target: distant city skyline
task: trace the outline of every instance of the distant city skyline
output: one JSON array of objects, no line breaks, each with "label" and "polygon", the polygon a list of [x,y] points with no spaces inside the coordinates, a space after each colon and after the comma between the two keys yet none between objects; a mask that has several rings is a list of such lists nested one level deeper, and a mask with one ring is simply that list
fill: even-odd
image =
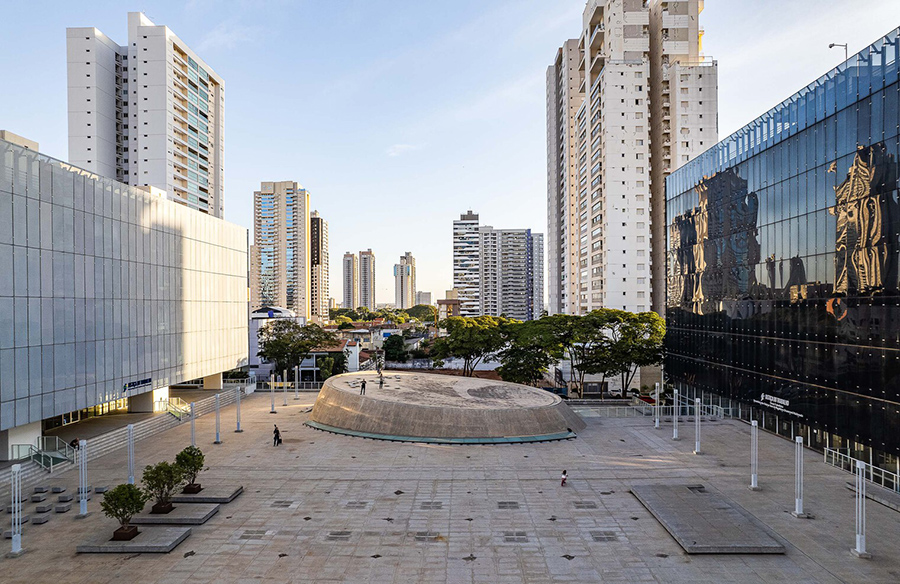
[{"label": "distant city skyline", "polygon": [[[340,296],[342,252],[372,248],[379,257],[397,258],[408,249],[415,249],[418,287],[440,298],[452,285],[451,224],[463,209],[474,208],[494,224],[527,226],[546,233],[546,111],[544,82],[546,67],[559,44],[580,28],[585,1],[525,0],[486,3],[473,0],[434,5],[408,1],[374,1],[364,4],[269,4],[265,9],[239,0],[158,1],[144,11],[154,23],[166,25],[226,81],[225,154],[225,218],[253,230],[253,195],[261,180],[297,180],[317,195],[316,209],[329,220],[331,296]],[[719,61],[719,138],[724,137],[844,59],[842,48],[828,49],[828,43],[848,43],[851,55],[895,25],[897,3],[872,3],[861,13],[850,0],[831,2],[762,0],[752,5],[707,1],[703,15],[703,52]],[[92,26],[121,42],[126,38],[127,6],[47,1],[39,11],[25,2],[4,5],[6,51],[0,54],[0,64],[9,79],[29,79],[0,94],[0,127],[40,143],[44,153],[68,161],[66,28]],[[393,301],[392,260],[381,264],[377,278],[376,303]],[[338,36],[346,40],[324,54],[307,48],[329,44]],[[298,49],[291,41],[300,29],[306,41]],[[272,93],[270,79],[279,78],[279,92]],[[779,14],[779,27],[771,27],[772,14]]]}]

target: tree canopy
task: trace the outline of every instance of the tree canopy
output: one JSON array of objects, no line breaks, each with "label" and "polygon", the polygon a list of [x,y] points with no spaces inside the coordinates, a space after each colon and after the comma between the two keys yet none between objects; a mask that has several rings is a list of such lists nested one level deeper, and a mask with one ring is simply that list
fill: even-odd
[{"label": "tree canopy", "polygon": [[454,357],[463,360],[463,373],[467,376],[472,376],[477,365],[485,359],[492,356],[503,348],[506,342],[500,327],[512,321],[503,317],[483,316],[473,318],[453,316],[448,318],[441,322],[441,327],[447,331],[447,335],[436,339],[431,347],[431,357],[437,363],[441,363],[445,359]]},{"label": "tree canopy", "polygon": [[275,364],[275,372],[293,368],[307,358],[314,349],[339,346],[339,341],[336,335],[315,324],[302,325],[289,319],[275,319],[266,326],[261,327],[258,333],[259,345],[258,355],[265,360]]},{"label": "tree canopy", "polygon": [[406,362],[407,358],[407,353],[403,336],[399,335],[390,335],[384,342],[383,346],[385,354],[385,361]]}]

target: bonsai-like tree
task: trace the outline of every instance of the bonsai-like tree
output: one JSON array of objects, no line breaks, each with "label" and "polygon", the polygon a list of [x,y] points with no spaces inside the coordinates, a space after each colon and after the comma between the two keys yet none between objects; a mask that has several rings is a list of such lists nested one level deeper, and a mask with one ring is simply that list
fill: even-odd
[{"label": "bonsai-like tree", "polygon": [[175,464],[182,470],[184,479],[187,484],[196,484],[196,480],[199,473],[204,470],[204,465],[205,457],[201,450],[195,446],[188,446],[176,455]]},{"label": "bonsai-like tree", "polygon": [[161,506],[170,503],[174,491],[183,483],[185,478],[183,469],[177,464],[162,461],[154,465],[148,465],[144,470],[142,481],[146,493],[155,500],[156,504]]},{"label": "bonsai-like tree", "polygon": [[101,508],[105,515],[118,521],[123,530],[127,529],[133,516],[141,512],[151,496],[133,484],[121,484],[106,492],[101,503]]}]

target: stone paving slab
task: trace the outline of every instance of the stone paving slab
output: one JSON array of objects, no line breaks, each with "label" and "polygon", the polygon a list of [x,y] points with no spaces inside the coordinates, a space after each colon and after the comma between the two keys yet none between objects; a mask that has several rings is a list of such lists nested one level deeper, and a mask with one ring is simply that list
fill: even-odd
[{"label": "stone paving slab", "polygon": [[207,521],[219,511],[219,504],[193,503],[175,505],[171,512],[164,514],[152,514],[147,511],[133,517],[131,523],[137,525],[201,525]]},{"label": "stone paving slab", "polygon": [[100,533],[76,547],[76,553],[169,553],[191,534],[191,527],[144,527],[136,537],[129,541],[111,541],[112,532]]},{"label": "stone paving slab", "polygon": [[242,494],[244,490],[243,486],[226,486],[216,486],[204,487],[199,493],[191,494],[180,493],[172,497],[172,503],[212,503],[225,504],[230,502]]},{"label": "stone paving slab", "polygon": [[689,554],[785,554],[785,547],[776,539],[776,535],[757,519],[721,494],[708,491],[701,485],[679,485],[664,484],[632,486],[631,491],[635,496]]},{"label": "stone paving slab", "polygon": [[[900,511],[900,494],[872,483],[867,483],[865,491],[866,498],[876,502],[895,511]],[[856,489],[856,484],[848,481],[845,485],[847,489],[855,493]]]}]

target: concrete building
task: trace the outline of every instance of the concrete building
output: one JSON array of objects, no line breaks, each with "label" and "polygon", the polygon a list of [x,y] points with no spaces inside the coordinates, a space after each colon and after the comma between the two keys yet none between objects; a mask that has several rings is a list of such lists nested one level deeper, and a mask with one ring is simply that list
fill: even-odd
[{"label": "concrete building", "polygon": [[716,63],[700,55],[698,19],[703,4],[698,0],[645,1],[637,0],[589,0],[584,11],[582,31],[576,48],[567,40],[548,71],[548,215],[550,303],[550,310],[580,315],[602,306],[633,311],[662,310],[664,279],[664,203],[662,192],[664,175],[715,142],[717,135],[716,96]]},{"label": "concrete building", "polygon": [[579,240],[578,175],[578,161],[580,156],[574,122],[577,111],[584,99],[579,71],[582,55],[578,39],[569,39],[557,52],[556,60],[547,70],[547,115],[548,233],[548,273],[549,301],[548,311],[552,314],[563,313],[575,314],[579,295],[579,262],[575,242]]},{"label": "concrete building", "polygon": [[530,229],[495,229],[489,226],[480,226],[479,231],[479,278],[481,306],[480,314],[527,320],[538,318],[543,310],[543,234],[533,234]]},{"label": "concrete building", "polygon": [[7,130],[0,130],[0,140],[12,143],[26,149],[35,151],[35,152],[39,151],[39,144],[36,142],[23,137]]},{"label": "concrete building", "polygon": [[262,182],[259,190],[254,192],[254,240],[251,273],[251,307],[272,306],[284,307],[309,320],[311,312],[311,284],[309,192],[295,181]]},{"label": "concrete building", "polygon": [[359,252],[359,306],[363,306],[371,311],[375,311],[375,256],[371,249]]},{"label": "concrete building", "polygon": [[453,287],[457,290],[461,316],[473,317],[480,315],[479,256],[479,235],[478,230],[479,216],[470,210],[460,215],[460,219],[453,222]]},{"label": "concrete building", "polygon": [[432,293],[430,292],[416,291],[416,298],[415,305],[432,305]]},{"label": "concrete building", "polygon": [[44,430],[102,413],[118,411],[153,411],[158,400],[167,398],[169,385],[202,378],[206,387],[221,388],[221,373],[247,364],[248,349],[247,300],[247,229],[190,210],[142,188],[132,187],[10,143],[0,140],[0,271],[0,377],[0,456],[7,458],[12,445],[34,445]]},{"label": "concrete building", "polygon": [[329,320],[329,257],[328,234],[328,223],[320,217],[317,211],[313,211],[310,215],[310,281],[311,297],[310,306],[311,318],[323,322]]},{"label": "concrete building", "polygon": [[162,190],[174,201],[217,217],[223,217],[224,81],[201,58],[166,26],[157,26],[142,13],[132,11],[128,16],[127,45],[121,46],[95,28],[67,28],[67,47],[69,158],[72,164],[134,186],[151,186]]},{"label": "concrete building", "polygon": [[400,259],[399,263],[394,265],[393,271],[395,280],[395,308],[400,309],[410,308],[415,304],[416,274],[415,260],[410,251],[406,252]]},{"label": "concrete building", "polygon": [[343,269],[343,296],[342,307],[348,309],[355,309],[359,307],[359,279],[358,260],[356,254],[345,252],[342,263]]}]

